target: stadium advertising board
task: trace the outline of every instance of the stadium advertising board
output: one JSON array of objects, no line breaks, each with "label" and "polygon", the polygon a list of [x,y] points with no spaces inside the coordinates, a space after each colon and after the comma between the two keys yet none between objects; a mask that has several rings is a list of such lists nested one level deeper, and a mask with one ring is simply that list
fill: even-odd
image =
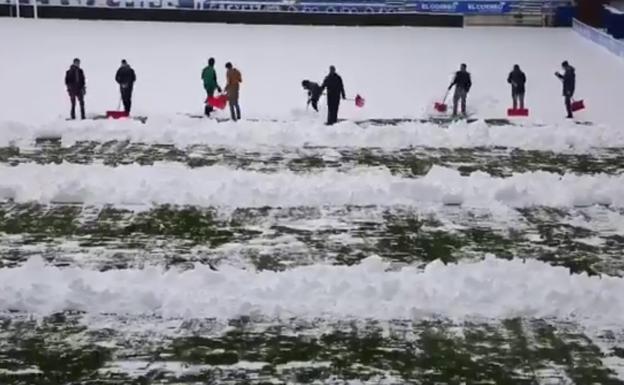
[{"label": "stadium advertising board", "polygon": [[[455,14],[504,14],[510,12],[512,7],[512,1],[406,1],[393,2],[362,0],[353,0],[341,2],[334,1],[330,2],[310,0],[298,1],[264,1],[260,0],[248,1],[242,0],[228,1],[218,0],[214,1],[208,0],[37,0],[38,6],[57,6],[78,7],[148,9],[185,9],[223,11],[278,12],[323,13],[432,13]],[[25,6],[32,5],[35,0],[20,0],[20,4]],[[8,4],[14,4],[16,0],[1,0],[0,2]]]},{"label": "stadium advertising board", "polygon": [[427,1],[417,1],[415,2],[406,3],[409,5],[413,5],[415,11],[422,12],[449,13],[472,14],[504,14],[511,11],[511,1],[439,1],[435,2]]}]

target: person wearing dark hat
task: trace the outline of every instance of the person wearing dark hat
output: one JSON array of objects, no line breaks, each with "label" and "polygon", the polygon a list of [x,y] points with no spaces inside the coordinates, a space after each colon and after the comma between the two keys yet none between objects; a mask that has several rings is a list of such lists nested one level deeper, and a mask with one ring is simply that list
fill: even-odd
[{"label": "person wearing dark hat", "polygon": [[225,88],[226,94],[227,92],[228,102],[230,106],[231,118],[234,122],[241,119],[241,113],[239,103],[239,97],[240,85],[242,82],[242,76],[239,70],[234,67],[229,61],[225,66],[227,70],[226,73],[227,84]]},{"label": "person wearing dark hat", "polygon": [[336,68],[332,65],[329,69],[329,73],[325,79],[321,87],[321,93],[327,88],[327,95],[328,115],[326,125],[334,125],[338,120],[338,115],[340,99],[346,99],[344,87],[342,79],[336,72]]},{"label": "person wearing dark hat", "polygon": [[455,85],[455,89],[453,97],[453,116],[457,116],[458,102],[461,106],[461,112],[464,117],[466,116],[466,101],[468,93],[472,85],[470,72],[467,72],[467,65],[462,63],[460,66],[460,70],[456,72],[455,76],[451,84],[449,85],[448,90],[450,90]]},{"label": "person wearing dark hat", "polygon": [[513,70],[508,74],[507,82],[511,85],[512,101],[514,110],[518,108],[524,109],[525,88],[526,80],[526,76],[524,72],[520,69],[519,65],[515,64]]},{"label": "person wearing dark hat", "polygon": [[575,85],[576,81],[575,76],[575,69],[566,61],[562,62],[562,66],[564,73],[562,74],[556,71],[555,76],[562,80],[564,101],[567,113],[567,118],[573,118],[572,107],[572,100],[575,90]]},{"label": "person wearing dark hat", "polygon": [[81,119],[85,119],[85,114],[84,97],[86,94],[86,81],[84,73],[80,66],[80,60],[76,57],[65,75],[65,83],[71,103],[71,110],[70,115],[72,120],[76,118],[75,114],[76,98],[79,102],[81,113]]},{"label": "person wearing dark hat", "polygon": [[124,106],[124,111],[129,114],[131,109],[131,102],[134,83],[135,83],[136,79],[135,71],[132,69],[124,58],[121,62],[121,66],[118,70],[115,77],[116,81],[120,87],[121,98]]},{"label": "person wearing dark hat", "polygon": [[313,109],[318,112],[318,102],[322,94],[322,90],[321,86],[317,83],[306,80],[302,80],[302,86],[308,93],[308,99],[307,104],[309,105],[311,104]]}]

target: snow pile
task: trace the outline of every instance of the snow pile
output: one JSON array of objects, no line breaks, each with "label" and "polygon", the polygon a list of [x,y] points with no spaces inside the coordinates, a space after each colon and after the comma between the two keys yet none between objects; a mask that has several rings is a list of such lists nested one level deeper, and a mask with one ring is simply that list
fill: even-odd
[{"label": "snow pile", "polygon": [[0,165],[0,199],[13,199],[17,201],[101,203],[122,204],[166,204],[243,207],[274,206],[377,205],[461,204],[474,207],[490,207],[497,204],[518,207],[537,205],[560,206],[584,206],[596,204],[611,204],[624,207],[624,175],[561,175],[545,172],[518,173],[508,178],[498,178],[479,172],[463,177],[456,170],[435,166],[423,178],[406,178],[392,175],[386,168],[358,167],[346,173],[326,169],[320,173],[298,174],[288,171],[271,174],[233,169],[221,166],[192,169],[178,163],[158,163],[153,166],[130,165],[117,167],[72,164],[50,165],[24,164],[15,167]]},{"label": "snow pile", "polygon": [[0,146],[6,146],[12,143],[20,146],[29,145],[38,137],[62,137],[63,144],[69,146],[78,141],[94,141],[127,140],[131,142],[185,145],[198,144],[244,148],[251,148],[263,146],[305,146],[405,148],[411,146],[419,146],[453,148],[485,146],[501,146],[536,150],[579,151],[597,147],[624,147],[624,132],[617,127],[576,125],[572,122],[543,126],[489,126],[483,121],[473,123],[457,122],[446,128],[430,123],[402,123],[398,125],[360,127],[353,122],[344,122],[332,127],[323,126],[323,121],[306,119],[289,121],[241,121],[236,123],[180,118],[155,117],[150,119],[145,125],[134,121],[108,121],[60,122],[39,126],[25,125],[12,122],[0,122]]},{"label": "snow pile", "polygon": [[616,277],[590,277],[585,274],[570,274],[566,268],[556,267],[534,260],[504,260],[488,257],[480,262],[445,265],[439,261],[432,262],[422,271],[414,267],[406,267],[399,271],[387,271],[388,265],[377,257],[370,257],[355,266],[311,265],[281,272],[240,270],[226,265],[216,272],[204,265],[196,265],[194,269],[184,271],[172,270],[164,271],[153,267],[140,270],[111,270],[103,272],[73,268],[62,269],[45,265],[42,259],[35,257],[20,267],[0,270],[0,309],[24,311],[43,315],[66,309],[75,309],[94,314],[105,313],[189,318],[202,317],[230,318],[242,315],[261,315],[271,317],[369,317],[382,320],[439,316],[455,318],[479,317],[494,318],[509,317],[572,318],[585,324],[602,325],[624,323],[624,279]]}]

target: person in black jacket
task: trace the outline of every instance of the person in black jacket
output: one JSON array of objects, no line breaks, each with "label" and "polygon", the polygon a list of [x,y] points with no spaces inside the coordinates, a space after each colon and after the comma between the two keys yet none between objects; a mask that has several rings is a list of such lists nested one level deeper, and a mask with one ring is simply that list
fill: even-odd
[{"label": "person in black jacket", "polygon": [[567,118],[573,118],[571,103],[575,90],[575,70],[566,60],[561,64],[564,71],[563,75],[557,72],[555,74],[558,78],[562,80],[564,101],[567,112]]},{"label": "person in black jacket", "polygon": [[81,112],[81,119],[85,119],[85,114],[84,97],[86,93],[86,81],[84,73],[80,66],[80,60],[76,57],[65,75],[65,83],[71,103],[71,114],[70,112],[71,119],[76,119],[75,112],[76,99],[78,99]]},{"label": "person in black jacket", "polygon": [[121,66],[118,70],[115,77],[116,82],[119,84],[120,88],[121,98],[124,106],[124,110],[126,113],[130,113],[131,107],[131,103],[133,88],[136,78],[135,72],[130,66],[125,59],[121,61]]},{"label": "person in black jacket", "polygon": [[457,107],[458,102],[461,102],[461,111],[463,116],[466,116],[466,103],[467,95],[472,85],[470,73],[466,71],[467,65],[462,63],[459,71],[457,71],[453,80],[448,89],[449,90],[455,85],[455,89],[453,99],[453,116],[457,116]]},{"label": "person in black jacket", "polygon": [[342,78],[337,74],[334,66],[332,65],[329,70],[329,73],[325,79],[321,87],[321,94],[326,88],[327,90],[328,118],[326,124],[328,125],[332,125],[338,121],[338,114],[340,99],[346,99]]},{"label": "person in black jacket", "polygon": [[309,105],[311,104],[314,110],[318,112],[318,102],[322,94],[322,90],[321,86],[317,83],[306,80],[302,80],[302,87],[308,91],[308,100],[307,104]]},{"label": "person in black jacket", "polygon": [[513,108],[514,110],[518,108],[518,104],[520,109],[524,109],[525,88],[526,80],[526,76],[524,72],[520,69],[519,65],[515,64],[512,71],[508,74],[507,82],[511,85]]}]

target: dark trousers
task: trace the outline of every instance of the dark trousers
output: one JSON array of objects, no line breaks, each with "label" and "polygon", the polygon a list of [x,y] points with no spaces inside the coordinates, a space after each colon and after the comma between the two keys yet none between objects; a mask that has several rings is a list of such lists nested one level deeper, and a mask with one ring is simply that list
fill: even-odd
[{"label": "dark trousers", "polygon": [[455,91],[453,97],[453,116],[457,116],[458,104],[459,104],[461,108],[461,111],[462,115],[466,116],[466,104],[467,94],[468,92],[464,89],[456,86]]},{"label": "dark trousers", "polygon": [[311,104],[313,109],[317,112],[319,111],[318,108],[318,103],[322,94],[321,92],[310,92],[309,94],[308,103]]},{"label": "dark trousers", "polygon": [[230,111],[231,115],[231,119],[234,121],[242,119],[241,118],[240,105],[239,107],[238,101],[234,101],[236,102],[229,102]]},{"label": "dark trousers", "polygon": [[[204,112],[207,117],[209,117],[212,112],[213,112],[214,108],[206,102],[205,104],[205,108]],[[206,90],[207,94],[207,97],[211,97],[214,96],[214,91],[215,91],[214,89],[210,91],[208,90]]]},{"label": "dark trousers", "polygon": [[327,125],[331,125],[335,124],[338,120],[338,115],[340,100],[340,98],[328,98],[328,108]]},{"label": "dark trousers", "polygon": [[231,115],[231,119],[234,121],[240,120],[241,119],[241,115],[239,103],[239,94],[237,89],[233,89],[228,92],[228,102],[230,110]]},{"label": "dark trousers", "polygon": [[124,108],[125,113],[130,113],[132,101],[131,102],[133,89],[132,87],[121,87],[120,91],[121,93],[121,97]]},{"label": "dark trousers", "polygon": [[71,103],[71,110],[70,115],[71,119],[76,119],[75,110],[76,104],[76,100],[78,100],[80,108],[81,114],[81,119],[85,119],[84,93],[81,91],[70,91],[69,94],[70,99]]},{"label": "dark trousers", "polygon": [[564,93],[564,102],[566,109],[568,118],[572,118],[573,117],[572,106],[571,107],[572,101],[573,93]]},{"label": "dark trousers", "polygon": [[319,111],[318,108],[318,101],[320,100],[316,99],[310,99],[310,104],[311,104],[313,109],[317,112]]},{"label": "dark trousers", "polygon": [[524,109],[524,104],[525,92],[523,91],[514,91],[516,90],[512,91],[512,95],[513,109],[517,109],[519,107],[520,109]]}]

